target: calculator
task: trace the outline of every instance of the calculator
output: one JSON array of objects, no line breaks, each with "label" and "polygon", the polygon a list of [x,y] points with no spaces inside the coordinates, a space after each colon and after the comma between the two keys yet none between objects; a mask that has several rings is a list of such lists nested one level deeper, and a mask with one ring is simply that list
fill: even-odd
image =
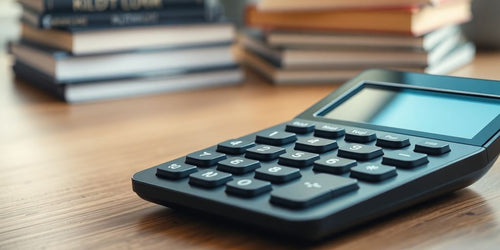
[{"label": "calculator", "polygon": [[190,210],[278,234],[306,240],[317,240],[442,194],[466,187],[484,175],[497,159],[500,151],[500,82],[496,81],[374,69],[363,72],[291,120],[238,138],[223,138],[220,143],[138,172],[132,178],[133,189],[142,199],[180,210]]}]

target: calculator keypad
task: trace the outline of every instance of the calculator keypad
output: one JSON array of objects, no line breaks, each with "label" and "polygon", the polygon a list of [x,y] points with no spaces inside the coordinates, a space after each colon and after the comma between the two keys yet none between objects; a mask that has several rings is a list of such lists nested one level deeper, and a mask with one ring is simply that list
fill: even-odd
[{"label": "calculator keypad", "polygon": [[270,203],[278,206],[296,209],[307,208],[349,193],[353,193],[361,187],[359,183],[381,184],[397,177],[399,171],[407,171],[428,166],[433,155],[439,155],[449,152],[450,148],[447,143],[422,140],[415,144],[414,148],[409,147],[412,139],[406,136],[391,134],[356,128],[348,128],[332,124],[316,123],[296,120],[242,138],[225,141],[214,147],[192,153],[181,159],[159,165],[156,169],[156,175],[162,179],[173,180],[188,179],[188,184],[219,192],[217,188],[225,186],[224,190],[229,196],[245,198],[267,196]]}]

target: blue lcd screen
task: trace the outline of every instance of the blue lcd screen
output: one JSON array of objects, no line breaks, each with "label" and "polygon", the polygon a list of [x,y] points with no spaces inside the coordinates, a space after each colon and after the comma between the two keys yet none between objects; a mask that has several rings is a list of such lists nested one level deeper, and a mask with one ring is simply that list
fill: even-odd
[{"label": "blue lcd screen", "polygon": [[438,92],[423,90],[374,87],[366,84],[362,89],[327,113],[322,116],[326,118],[378,125],[383,126],[424,132],[468,139],[472,139],[477,134],[500,114],[500,99]]}]

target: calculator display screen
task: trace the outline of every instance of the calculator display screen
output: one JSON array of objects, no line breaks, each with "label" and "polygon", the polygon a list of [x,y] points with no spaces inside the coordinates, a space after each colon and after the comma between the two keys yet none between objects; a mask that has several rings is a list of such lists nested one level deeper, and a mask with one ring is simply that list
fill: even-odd
[{"label": "calculator display screen", "polygon": [[471,139],[500,114],[500,100],[491,98],[470,96],[464,95],[413,89],[388,88],[365,85],[362,89],[324,115],[325,118],[350,121],[397,128]]}]

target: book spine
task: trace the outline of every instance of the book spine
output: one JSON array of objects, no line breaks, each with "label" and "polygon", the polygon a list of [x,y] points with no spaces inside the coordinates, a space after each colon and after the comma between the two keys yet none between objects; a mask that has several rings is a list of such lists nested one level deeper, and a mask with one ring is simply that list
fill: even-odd
[{"label": "book spine", "polygon": [[16,77],[23,80],[27,83],[40,89],[45,92],[53,95],[61,100],[65,100],[65,86],[57,84],[50,76],[40,73],[36,70],[18,61],[17,60],[12,67]]},{"label": "book spine", "polygon": [[44,12],[63,12],[86,13],[98,12],[117,11],[130,11],[153,10],[160,10],[172,8],[188,6],[191,7],[197,7],[204,6],[204,0],[42,0],[44,4]]},{"label": "book spine", "polygon": [[199,10],[193,9],[188,10],[184,9],[180,10],[145,11],[135,12],[106,12],[79,14],[75,13],[61,13],[41,14],[39,17],[38,28],[48,29],[55,28],[91,27],[105,27],[130,26],[164,24],[172,24],[204,22],[206,21],[204,9]]}]

